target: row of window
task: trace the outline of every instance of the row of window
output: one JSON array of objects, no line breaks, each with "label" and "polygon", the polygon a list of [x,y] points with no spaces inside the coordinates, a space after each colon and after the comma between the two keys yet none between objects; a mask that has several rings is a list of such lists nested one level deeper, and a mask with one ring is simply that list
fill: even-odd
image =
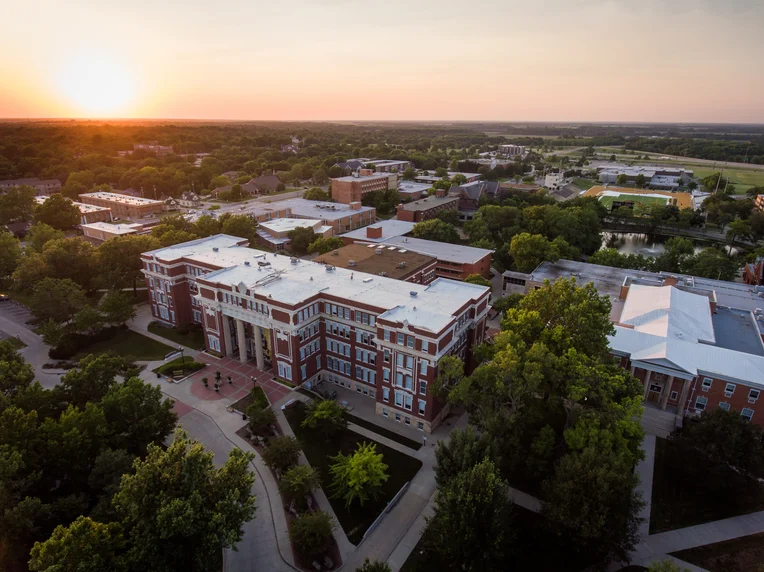
[{"label": "row of window", "polygon": [[164,292],[160,291],[154,291],[150,291],[152,301],[158,302],[158,303],[166,305],[172,305],[173,303],[172,296],[167,296]]},{"label": "row of window", "polygon": [[147,263],[147,269],[152,272],[163,274],[167,274],[166,268],[163,267],[158,264],[152,263]]},{"label": "row of window", "polygon": [[375,340],[375,336],[371,333],[358,329],[356,331],[356,343],[373,346],[376,347]]},{"label": "row of window", "polygon": [[269,313],[268,308],[266,304],[261,302],[248,299],[247,302],[247,308],[252,311],[258,312],[267,316]]},{"label": "row of window", "polygon": [[187,266],[186,273],[190,275],[195,277],[200,276],[202,276],[210,272],[208,271],[210,270],[205,270],[200,268],[191,266]]},{"label": "row of window", "polygon": [[312,337],[318,333],[320,329],[318,320],[311,325],[306,327],[299,330],[299,338],[301,342]]},{"label": "row of window", "polygon": [[[353,383],[347,379],[347,381],[339,377],[332,374],[328,374],[328,380],[336,384],[349,389],[352,389]],[[355,383],[355,388],[357,392],[368,396],[372,398],[376,398],[376,390],[363,385],[359,383]]]},{"label": "row of window", "polygon": [[375,316],[367,313],[356,310],[355,313],[355,321],[366,325],[375,326]]},{"label": "row of window", "polygon": [[[697,396],[695,404],[695,409],[698,411],[703,411],[706,409],[708,402],[708,398],[701,396]],[[753,418],[754,410],[750,408],[743,408],[740,416],[750,421]],[[730,403],[726,402],[720,402],[718,407],[726,411],[730,411]]]},{"label": "row of window", "polygon": [[297,312],[297,323],[300,323],[310,318],[319,313],[319,303],[317,302],[304,309]]},{"label": "row of window", "polygon": [[348,344],[336,341],[332,339],[327,339],[326,342],[327,346],[327,350],[334,353],[348,357],[350,357],[351,353],[351,346]]},{"label": "row of window", "polygon": [[318,339],[311,342],[300,348],[300,360],[304,360],[308,356],[320,351],[320,340]]},{"label": "row of window", "polygon": [[356,373],[355,378],[363,381],[372,385],[376,385],[376,371],[357,365],[355,373]]},{"label": "row of window", "polygon": [[367,363],[371,365],[376,365],[376,351],[369,351],[358,348],[356,348],[356,361]]},{"label": "row of window", "polygon": [[325,303],[326,313],[335,316],[349,320],[351,319],[351,312],[350,308],[344,307],[329,303]]},{"label": "row of window", "polygon": [[[736,389],[736,384],[728,382],[726,382],[724,393],[725,397],[732,397]],[[760,395],[760,390],[756,389],[749,389],[748,400],[749,403],[755,403]],[[708,392],[712,386],[713,382],[713,378],[704,377],[702,381],[702,391]]]},{"label": "row of window", "polygon": [[[408,416],[403,416],[399,413],[396,411],[394,415],[396,422],[401,422],[403,417],[403,421],[405,425],[411,425],[411,418]],[[389,412],[388,408],[382,407],[382,415],[385,417],[389,417]],[[424,422],[418,422],[417,425],[418,430],[424,431]]]},{"label": "row of window", "polygon": [[[397,390],[394,393],[394,402],[397,407],[401,407],[407,410],[411,411],[413,406],[413,396]],[[417,411],[419,415],[424,415],[426,410],[426,400],[420,399],[417,402]],[[389,402],[389,388],[383,388],[383,402]]]},{"label": "row of window", "polygon": [[329,356],[327,356],[327,365],[328,369],[342,373],[346,375],[351,375],[351,366],[350,362],[342,360]]},{"label": "row of window", "polygon": [[[395,333],[385,329],[384,332],[384,340],[389,342],[393,340],[393,336],[396,344],[415,349],[415,337],[410,335],[406,335],[402,333]],[[421,351],[427,353],[429,349],[429,343],[427,340],[421,339]]]},{"label": "row of window", "polygon": [[339,337],[343,337],[347,339],[351,339],[351,328],[345,325],[330,321],[326,321],[326,326],[327,332],[331,334]]}]

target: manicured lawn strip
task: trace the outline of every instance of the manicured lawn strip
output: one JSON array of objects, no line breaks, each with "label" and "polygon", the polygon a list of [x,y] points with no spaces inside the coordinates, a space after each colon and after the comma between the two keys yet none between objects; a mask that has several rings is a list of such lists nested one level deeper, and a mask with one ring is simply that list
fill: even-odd
[{"label": "manicured lawn strip", "polygon": [[348,421],[371,431],[412,449],[417,450],[422,447],[422,443],[409,438],[374,423],[358,417],[351,414],[347,414]]},{"label": "manicured lawn strip", "polygon": [[19,339],[13,336],[8,336],[10,337],[0,339],[0,343],[7,341],[15,350],[19,350],[28,346],[25,343]]},{"label": "manicured lawn strip", "polygon": [[204,348],[205,344],[204,339],[204,334],[202,330],[191,330],[184,334],[180,332],[175,328],[166,327],[155,322],[151,322],[148,327],[148,331],[154,334],[164,338],[177,344],[196,349]]},{"label": "manicured lawn strip", "polygon": [[708,570],[716,570],[728,572],[742,572],[758,570],[764,558],[764,532],[739,538],[672,553],[671,556]]},{"label": "manicured lawn strip", "polygon": [[345,431],[327,442],[316,433],[302,428],[300,424],[305,417],[305,405],[301,402],[283,411],[295,435],[300,441],[308,461],[320,474],[322,481],[322,487],[330,502],[340,524],[351,542],[357,545],[365,532],[403,485],[411,480],[422,466],[421,461],[377,443],[376,451],[383,454],[383,460],[388,466],[389,477],[385,484],[379,497],[375,500],[368,500],[362,508],[357,501],[347,510],[342,499],[332,498],[330,466],[332,462],[330,458],[340,453],[351,454],[356,450],[358,444],[369,440],[350,430]]},{"label": "manicured lawn strip", "polygon": [[[739,502],[735,504],[721,494],[715,495],[704,486],[704,480],[708,476],[688,474],[687,467],[699,465],[685,459],[676,446],[666,439],[657,438],[656,445],[650,525],[650,534],[696,525],[737,516],[764,509],[764,486],[748,479],[736,497]],[[709,467],[706,461],[708,471],[720,471],[731,479],[736,477],[732,468]]]},{"label": "manicured lawn strip", "polygon": [[599,199],[601,204],[608,208],[610,208],[613,202],[632,202],[641,204],[647,206],[662,206],[667,204],[667,199],[652,197],[636,194],[621,194],[617,196],[603,196]]},{"label": "manicured lawn strip", "polygon": [[583,190],[587,190],[594,186],[599,184],[598,182],[591,179],[583,178],[578,178],[573,181],[573,184]]},{"label": "manicured lawn strip", "polygon": [[72,359],[80,359],[91,354],[100,354],[111,352],[124,358],[136,361],[151,361],[161,359],[174,348],[168,346],[131,330],[124,330],[111,339],[101,341],[77,353]]},{"label": "manicured lawn strip", "polygon": [[193,358],[189,356],[184,356],[172,360],[152,370],[155,373],[161,373],[170,376],[175,371],[182,371],[186,374],[192,372],[197,371],[203,368],[204,364],[197,362],[195,362]]}]

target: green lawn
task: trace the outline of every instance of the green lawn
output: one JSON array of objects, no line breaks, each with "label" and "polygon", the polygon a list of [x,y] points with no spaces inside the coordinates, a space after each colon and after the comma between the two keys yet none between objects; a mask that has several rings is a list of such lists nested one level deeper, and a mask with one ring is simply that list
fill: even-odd
[{"label": "green lawn", "polygon": [[667,204],[668,198],[662,198],[652,197],[635,194],[635,195],[629,194],[621,194],[617,196],[603,196],[599,198],[600,203],[610,210],[614,201],[632,201],[647,206],[659,206]]},{"label": "green lawn", "polygon": [[578,178],[573,181],[573,184],[583,190],[587,190],[594,186],[601,184],[595,180],[584,178]]},{"label": "green lawn", "polygon": [[19,350],[28,346],[25,343],[19,339],[13,336],[10,336],[6,338],[0,339],[0,343],[4,342],[8,342],[15,350]]},{"label": "green lawn", "polygon": [[[696,456],[689,458],[675,445],[666,439],[658,438],[656,444],[650,524],[651,534],[719,520],[764,509],[764,486],[755,481],[744,478],[728,467],[715,465],[707,459]],[[720,490],[714,483],[727,483],[727,490]]]},{"label": "green lawn", "polygon": [[417,450],[422,447],[422,442],[414,440],[374,423],[353,415],[347,414],[348,421],[378,434],[398,443],[413,449]]},{"label": "green lawn", "polygon": [[151,322],[148,327],[148,331],[154,334],[162,337],[174,343],[195,349],[201,349],[205,347],[204,334],[202,330],[190,330],[185,333],[181,332],[176,328],[164,326],[156,322]]},{"label": "green lawn", "polygon": [[193,358],[189,356],[183,356],[171,360],[152,370],[155,373],[161,373],[167,376],[172,376],[175,371],[181,372],[186,375],[204,368],[204,363],[195,362]]},{"label": "green lawn", "polygon": [[113,338],[101,341],[77,353],[72,359],[77,360],[92,354],[101,354],[110,352],[133,361],[150,361],[162,359],[167,354],[175,349],[131,330],[123,330]]},{"label": "green lawn", "polygon": [[722,542],[711,544],[673,553],[670,555],[679,559],[708,570],[730,572],[744,572],[760,570],[761,563],[764,559],[764,533],[760,533]]},{"label": "green lawn", "polygon": [[305,417],[305,405],[301,402],[296,405],[286,409],[284,413],[295,435],[300,441],[308,461],[321,475],[323,488],[328,497],[339,522],[351,542],[357,545],[368,528],[405,483],[411,481],[422,465],[421,461],[380,444],[376,444],[376,451],[383,454],[383,460],[388,466],[389,477],[385,484],[379,497],[375,500],[368,500],[362,508],[357,502],[352,505],[350,510],[346,509],[342,499],[332,497],[330,468],[331,458],[339,453],[349,454],[355,451],[358,444],[369,440],[352,431],[347,430],[327,442],[316,433],[302,428],[300,424]]},{"label": "green lawn", "polygon": [[[723,176],[730,178],[730,184],[735,184],[735,194],[744,194],[750,188],[756,186],[764,186],[764,170],[742,169],[723,169]],[[707,167],[692,167],[696,178],[701,179],[720,171],[721,167],[714,169]]]}]

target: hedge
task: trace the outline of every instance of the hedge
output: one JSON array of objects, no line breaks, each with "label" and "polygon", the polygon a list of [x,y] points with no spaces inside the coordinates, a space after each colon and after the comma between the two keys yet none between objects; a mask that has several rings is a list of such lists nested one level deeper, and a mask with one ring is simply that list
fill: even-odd
[{"label": "hedge", "polygon": [[183,358],[185,363],[180,363],[180,358],[172,361],[157,368],[155,372],[163,375],[170,376],[176,371],[182,371],[185,373],[190,373],[195,372],[205,367],[205,364],[194,361],[186,361],[192,358]]},{"label": "hedge", "polygon": [[93,334],[75,333],[67,333],[62,336],[58,344],[49,350],[49,358],[59,360],[68,359],[72,357],[80,351],[100,341],[113,338],[121,331],[128,329],[125,324],[120,326],[113,326],[104,328]]}]

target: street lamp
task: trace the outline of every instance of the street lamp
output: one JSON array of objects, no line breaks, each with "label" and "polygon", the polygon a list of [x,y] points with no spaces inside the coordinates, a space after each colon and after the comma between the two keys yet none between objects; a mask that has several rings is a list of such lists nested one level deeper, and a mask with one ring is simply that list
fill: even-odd
[{"label": "street lamp", "polygon": [[184,363],[184,347],[182,346],[178,346],[178,350],[180,351],[181,355],[181,365],[185,364]]}]

